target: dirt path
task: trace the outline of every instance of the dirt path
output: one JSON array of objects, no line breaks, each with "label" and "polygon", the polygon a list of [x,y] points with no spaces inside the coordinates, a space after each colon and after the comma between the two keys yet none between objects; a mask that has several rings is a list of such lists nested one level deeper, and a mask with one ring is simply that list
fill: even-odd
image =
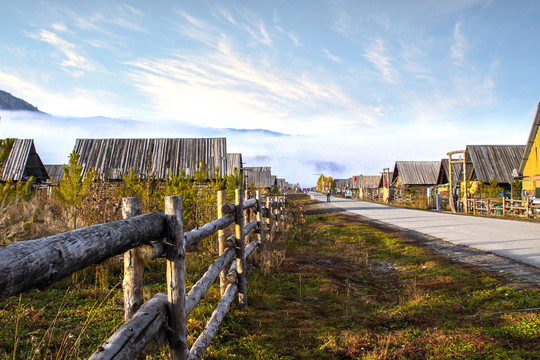
[{"label": "dirt path", "polygon": [[352,212],[341,209],[326,203],[319,202],[310,206],[307,210],[307,214],[324,213],[340,213],[347,214],[350,218],[351,222],[358,222],[370,225],[382,231],[387,232],[400,239],[412,244],[430,249],[455,261],[462,263],[479,267],[488,271],[499,277],[504,277],[514,281],[513,285],[518,287],[521,285],[528,286],[533,285],[540,288],[540,270],[532,266],[490,253],[462,245],[457,245],[441,239],[414,231],[405,229],[359,215]]}]

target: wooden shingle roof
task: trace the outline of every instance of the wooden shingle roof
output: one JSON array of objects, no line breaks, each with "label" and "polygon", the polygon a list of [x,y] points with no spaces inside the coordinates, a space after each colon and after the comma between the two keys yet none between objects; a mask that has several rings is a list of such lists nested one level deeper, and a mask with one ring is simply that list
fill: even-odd
[{"label": "wooden shingle roof", "polygon": [[474,172],[472,176],[472,180],[478,180],[487,183],[494,178],[500,183],[504,183],[508,184],[512,183],[514,179],[512,174],[515,169],[519,169],[520,163],[523,157],[526,147],[525,145],[468,145],[466,148],[467,159],[473,163]]},{"label": "wooden shingle roof", "polygon": [[403,185],[436,185],[440,167],[440,161],[396,161],[392,178],[392,183],[395,183],[399,176]]},{"label": "wooden shingle roof", "polygon": [[44,165],[47,171],[49,177],[49,181],[54,183],[55,182],[59,182],[63,179],[64,175],[63,165],[53,164],[48,164]]},{"label": "wooden shingle roof", "polygon": [[[437,184],[449,184],[449,159],[442,159],[440,164],[439,175],[438,173]],[[452,163],[452,183],[455,184],[463,180],[463,163]],[[468,170],[467,172],[469,173],[472,171]],[[468,168],[472,166],[469,164]]]},{"label": "wooden shingle roof", "polygon": [[47,172],[35,148],[33,139],[16,139],[6,161],[2,175],[2,180],[5,181],[9,179],[16,181],[22,180],[24,181],[33,176],[38,181],[45,181],[48,177]]},{"label": "wooden shingle roof", "polygon": [[178,176],[183,168],[188,176],[193,176],[195,171],[199,168],[200,161],[204,161],[205,165],[209,170],[209,175],[214,175],[216,166],[219,166],[221,175],[225,175],[227,164],[226,138],[203,138],[181,139],[175,139],[77,139],[74,150],[80,155],[79,164],[83,166],[83,176],[93,168],[107,180],[121,180],[123,175],[127,173],[133,168],[134,172],[142,178],[146,178],[149,174],[158,179],[166,179],[170,174]]}]

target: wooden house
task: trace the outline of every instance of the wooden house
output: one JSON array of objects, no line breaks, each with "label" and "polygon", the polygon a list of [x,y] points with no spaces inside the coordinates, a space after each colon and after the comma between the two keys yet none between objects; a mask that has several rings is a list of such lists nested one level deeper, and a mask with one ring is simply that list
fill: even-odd
[{"label": "wooden house", "polygon": [[529,136],[525,150],[519,166],[519,174],[522,178],[522,189],[527,192],[530,196],[534,195],[536,198],[540,198],[540,153],[539,155],[540,139],[539,133],[540,125],[540,103],[539,103],[536,114]]},{"label": "wooden house", "polygon": [[260,188],[266,188],[271,189],[273,185],[272,181],[271,168],[269,167],[244,167],[243,169],[247,187],[254,186]]},{"label": "wooden house", "polygon": [[180,175],[183,169],[189,177],[193,177],[202,160],[209,171],[209,176],[215,176],[215,167],[219,165],[219,172],[224,176],[228,170],[228,163],[225,138],[201,138],[177,139],[77,139],[74,150],[80,155],[79,164],[83,166],[83,176],[94,168],[105,180],[116,181],[122,180],[123,175],[128,174],[131,168],[141,178],[153,177],[161,181],[172,175]]},{"label": "wooden house", "polygon": [[496,180],[501,188],[506,189],[510,189],[511,185],[514,181],[514,172],[516,176],[524,155],[526,147],[525,145],[467,145],[465,154],[467,163],[467,167],[472,166],[471,170],[467,169],[468,181],[481,182],[488,184],[492,179]]},{"label": "wooden house", "polygon": [[[447,159],[442,159],[440,163],[439,173],[437,179],[437,185],[445,185],[449,184],[449,176],[450,178],[449,171],[450,173],[449,160]],[[463,163],[452,163],[452,184],[456,184],[463,180]]]},{"label": "wooden house", "polygon": [[380,182],[381,182],[381,175],[358,175],[358,180],[359,198],[365,198],[367,197],[372,198],[377,196]]},{"label": "wooden house", "polygon": [[426,189],[425,188],[431,187],[437,184],[437,178],[439,174],[440,166],[440,161],[396,161],[392,177],[392,186],[399,188]]},{"label": "wooden house", "polygon": [[334,188],[339,191],[344,191],[351,188],[351,179],[334,179]]},{"label": "wooden house", "polygon": [[9,178],[14,181],[27,181],[30,177],[34,177],[35,181],[40,182],[44,182],[48,177],[47,172],[35,148],[33,139],[16,139],[11,149],[8,157],[4,165],[1,180],[6,182]]}]

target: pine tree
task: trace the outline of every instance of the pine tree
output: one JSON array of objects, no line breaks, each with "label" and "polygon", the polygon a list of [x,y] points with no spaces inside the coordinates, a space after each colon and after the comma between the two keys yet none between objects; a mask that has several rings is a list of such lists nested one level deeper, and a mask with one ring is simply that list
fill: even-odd
[{"label": "pine tree", "polygon": [[63,165],[64,175],[63,180],[59,183],[59,187],[54,192],[59,200],[72,208],[73,212],[73,228],[77,229],[77,212],[80,208],[83,202],[85,196],[96,174],[94,170],[88,172],[83,179],[82,173],[83,167],[78,164],[80,156],[73,150],[69,158],[69,165]]}]

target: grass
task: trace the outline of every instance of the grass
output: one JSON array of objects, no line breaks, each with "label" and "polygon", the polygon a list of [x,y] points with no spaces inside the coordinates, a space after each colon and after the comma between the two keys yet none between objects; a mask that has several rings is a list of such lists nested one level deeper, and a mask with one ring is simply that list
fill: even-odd
[{"label": "grass", "polygon": [[311,214],[305,218],[305,225],[292,231],[289,238],[286,257],[281,268],[270,277],[255,271],[248,273],[251,306],[227,320],[218,340],[208,352],[208,359],[499,359],[540,359],[540,318],[537,310],[523,311],[518,310],[540,307],[540,292],[536,289],[517,289],[504,281],[478,269],[453,263],[425,249],[413,246],[394,236],[371,228],[342,213]]},{"label": "grass", "polygon": [[[537,310],[520,311],[540,307],[540,292],[536,289],[519,289],[504,281],[478,269],[453,263],[427,250],[414,246],[397,236],[377,230],[341,213],[302,215],[301,209],[311,202],[305,198],[293,199],[290,225],[286,234],[270,244],[248,269],[248,309],[239,310],[234,304],[206,355],[207,359],[523,359],[540,359],[540,319]],[[122,261],[116,258],[80,273],[75,280],[66,279],[43,291],[35,290],[0,303],[0,359],[69,359],[86,358],[123,323],[123,303],[121,285]],[[219,299],[219,288],[215,285],[188,319],[189,343],[193,342],[205,325]],[[163,260],[147,261],[145,268],[145,299],[165,290],[165,266]],[[212,259],[209,255],[189,253],[187,257],[188,288],[199,279]],[[167,346],[150,359],[167,359]]]}]

